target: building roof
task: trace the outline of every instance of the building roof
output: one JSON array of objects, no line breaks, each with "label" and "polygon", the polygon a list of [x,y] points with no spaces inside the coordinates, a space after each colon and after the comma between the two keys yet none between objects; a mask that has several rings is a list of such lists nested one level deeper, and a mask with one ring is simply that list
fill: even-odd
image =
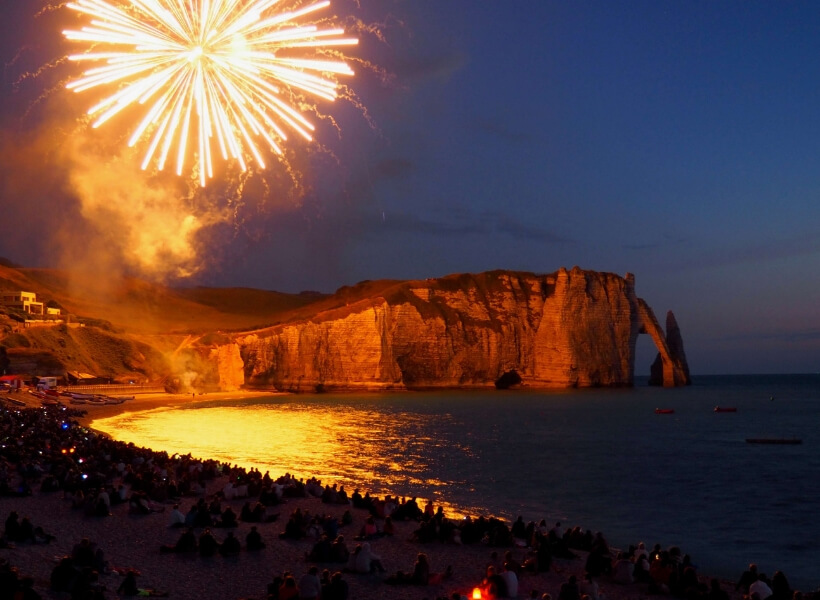
[{"label": "building roof", "polygon": [[67,371],[67,375],[78,380],[87,379],[97,379],[97,376],[92,374],[76,371]]}]

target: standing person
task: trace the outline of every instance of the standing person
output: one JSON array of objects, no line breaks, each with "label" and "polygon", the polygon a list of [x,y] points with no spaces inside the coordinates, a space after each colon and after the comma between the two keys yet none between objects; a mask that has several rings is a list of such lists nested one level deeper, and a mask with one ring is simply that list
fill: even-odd
[{"label": "standing person", "polygon": [[500,576],[504,579],[506,586],[508,598],[516,598],[518,594],[518,577],[511,562],[505,562]]},{"label": "standing person", "polygon": [[749,597],[753,599],[757,596],[757,600],[766,600],[772,596],[772,590],[767,581],[766,574],[760,573],[757,580],[749,586]]},{"label": "standing person", "polygon": [[321,593],[321,583],[318,574],[318,568],[315,566],[311,566],[308,572],[301,577],[297,585],[298,591],[298,598],[301,600],[318,600]]},{"label": "standing person", "polygon": [[744,594],[748,594],[750,585],[758,580],[758,574],[757,565],[754,563],[750,563],[748,569],[744,571],[735,586],[735,590],[743,592]]},{"label": "standing person", "polygon": [[793,592],[785,575],[783,572],[778,570],[774,574],[771,580],[771,585],[773,600],[791,600],[793,597]]}]

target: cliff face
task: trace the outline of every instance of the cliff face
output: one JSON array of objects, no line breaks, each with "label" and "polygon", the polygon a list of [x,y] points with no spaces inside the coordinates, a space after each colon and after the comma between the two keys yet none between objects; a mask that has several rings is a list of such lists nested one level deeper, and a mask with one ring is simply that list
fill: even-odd
[{"label": "cliff face", "polygon": [[[547,275],[501,271],[472,275],[459,275],[433,280],[399,283],[376,296],[322,313],[310,320],[280,326],[236,337],[244,366],[244,378],[250,385],[273,386],[283,390],[362,389],[492,386],[501,376],[514,373],[529,387],[620,386],[633,384],[636,335],[646,331],[646,313],[634,291],[634,277],[574,269]],[[658,350],[668,356],[668,348]]]},{"label": "cliff face", "polygon": [[235,391],[240,389],[244,384],[244,364],[240,356],[239,347],[235,344],[226,344],[218,346],[210,351],[210,359],[216,363],[220,389],[223,391]]}]

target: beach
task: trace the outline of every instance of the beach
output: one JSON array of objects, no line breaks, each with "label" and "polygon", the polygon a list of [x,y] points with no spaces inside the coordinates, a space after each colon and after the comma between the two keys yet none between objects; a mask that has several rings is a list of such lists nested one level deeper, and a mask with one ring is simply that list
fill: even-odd
[{"label": "beach", "polygon": [[[329,516],[338,521],[348,509],[353,521],[339,529],[351,551],[369,514],[367,510],[351,507],[347,504],[329,504],[316,497],[285,497],[285,502],[267,509],[280,515],[274,523],[242,523],[231,529],[212,529],[220,542],[232,531],[244,548],[237,557],[161,554],[160,545],[176,543],[181,531],[168,526],[173,499],[153,502],[155,510],[147,514],[134,514],[127,502],[111,506],[110,516],[90,516],[81,508],[73,508],[63,491],[41,492],[34,484],[32,496],[0,497],[0,514],[4,519],[13,510],[56,538],[49,543],[19,543],[10,549],[0,549],[0,556],[33,580],[35,590],[45,597],[69,597],[64,593],[49,592],[49,578],[60,557],[70,554],[75,545],[86,537],[103,550],[107,566],[99,576],[108,597],[114,597],[127,568],[139,571],[137,582],[140,587],[153,588],[180,600],[265,598],[268,584],[288,570],[298,579],[313,565],[332,572],[343,569],[344,564],[311,562],[305,559],[316,540],[310,536],[299,540],[278,538],[290,514],[297,509],[315,516]],[[529,557],[529,549],[518,545],[493,547],[484,543],[466,544],[410,541],[419,524],[416,520],[396,520],[394,535],[369,539],[375,554],[380,556],[387,574],[344,573],[352,598],[364,600],[384,598],[413,599],[450,597],[455,592],[470,597],[474,588],[481,584],[489,564],[501,569],[505,552],[510,551],[515,561],[522,563]],[[560,587],[572,575],[583,580],[587,552],[574,549],[575,559],[555,557],[548,572],[521,574],[517,598],[529,598],[533,592],[557,597]],[[417,555],[420,551],[428,555],[432,573],[442,574],[450,566],[452,574],[429,585],[386,585],[385,577],[399,570],[411,572]],[[192,400],[190,395],[156,395],[136,398],[118,406],[88,406],[85,420],[125,410],[139,410]],[[597,579],[602,596],[611,600],[648,597],[648,583],[617,584],[604,574]],[[201,498],[212,500],[222,491],[229,478],[218,475],[206,482],[204,491],[178,500],[183,514]],[[245,537],[253,525],[259,529],[267,548],[256,552],[245,551]],[[245,502],[256,498],[218,498],[222,508],[229,506],[239,515]],[[734,591],[734,582],[723,582],[723,588],[735,599],[743,595]],[[707,569],[700,568],[698,575],[705,587],[708,583]],[[20,405],[3,402],[10,411],[18,410]],[[32,406],[37,406],[23,395],[14,395]],[[210,394],[196,400],[218,397]],[[233,393],[225,397],[237,398],[240,394]],[[273,479],[283,474],[271,473]],[[364,491],[368,482],[361,482]]]}]

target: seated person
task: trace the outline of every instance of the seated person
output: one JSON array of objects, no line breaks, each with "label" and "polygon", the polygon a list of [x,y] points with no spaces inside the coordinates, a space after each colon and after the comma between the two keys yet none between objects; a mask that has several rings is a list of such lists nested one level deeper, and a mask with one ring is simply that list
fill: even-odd
[{"label": "seated person", "polygon": [[291,600],[298,597],[298,589],[296,579],[291,575],[287,575],[278,591],[278,600]]},{"label": "seated person", "polygon": [[283,539],[300,539],[304,538],[306,534],[302,527],[300,520],[296,515],[291,515],[291,516],[286,524],[284,532],[280,533],[279,537]]},{"label": "seated person", "polygon": [[130,569],[129,569],[120,585],[117,589],[117,593],[126,596],[159,597],[168,597],[168,592],[160,592],[151,588],[138,588],[136,580],[136,572]]},{"label": "seated person", "polygon": [[161,553],[185,553],[197,551],[198,545],[197,539],[192,528],[188,527],[180,536],[176,543],[172,545],[163,545],[159,548]]},{"label": "seated person", "polygon": [[487,574],[482,585],[487,595],[491,598],[499,598],[509,596],[505,579],[498,574],[494,566],[491,565],[487,567]]},{"label": "seated person", "polygon": [[355,571],[361,573],[372,573],[377,571],[383,573],[386,571],[382,565],[380,557],[372,552],[369,542],[366,542],[361,545],[357,554],[355,554]]},{"label": "seated person", "polygon": [[235,536],[233,531],[229,531],[226,538],[218,548],[219,552],[222,556],[234,556],[239,554],[241,549],[239,540]]},{"label": "seated person", "polygon": [[612,581],[615,583],[627,585],[633,583],[634,579],[633,578],[634,565],[629,560],[625,552],[620,552],[612,568]]},{"label": "seated person", "polygon": [[252,526],[250,531],[246,537],[246,546],[249,551],[255,551],[263,549],[266,547],[265,543],[263,542],[261,534],[258,531],[256,526]]},{"label": "seated person", "polygon": [[306,556],[307,560],[313,562],[329,562],[331,557],[332,548],[330,540],[327,535],[322,535],[313,546],[310,552]]},{"label": "seated person", "polygon": [[243,505],[240,514],[240,520],[247,523],[254,522],[259,522],[259,519],[255,515],[251,507],[250,502],[246,501]]},{"label": "seated person", "polygon": [[220,544],[208,527],[200,535],[198,540],[200,556],[207,557],[213,556],[219,550]]},{"label": "seated person", "polygon": [[330,583],[327,586],[323,587],[322,594],[322,600],[348,600],[349,594],[349,588],[347,582],[343,580],[341,572],[336,572],[331,577]]},{"label": "seated person", "polygon": [[184,527],[186,524],[186,517],[179,509],[179,504],[175,504],[170,514],[169,519],[169,527],[175,528]]},{"label": "seated person", "polygon": [[350,553],[347,547],[343,536],[339,535],[334,541],[331,546],[331,561],[338,563],[347,563],[350,557]]},{"label": "seated person", "polygon": [[221,514],[221,519],[217,522],[216,526],[224,528],[233,528],[238,526],[237,516],[229,505]]},{"label": "seated person", "polygon": [[377,529],[374,517],[372,515],[367,518],[360,531],[359,535],[354,539],[359,540],[369,540],[376,536],[378,530]]},{"label": "seated person", "polygon": [[423,553],[418,553],[416,561],[414,565],[413,572],[409,574],[399,571],[394,575],[387,579],[386,583],[395,585],[399,584],[422,585],[427,585],[430,577],[430,568],[427,556]]}]

